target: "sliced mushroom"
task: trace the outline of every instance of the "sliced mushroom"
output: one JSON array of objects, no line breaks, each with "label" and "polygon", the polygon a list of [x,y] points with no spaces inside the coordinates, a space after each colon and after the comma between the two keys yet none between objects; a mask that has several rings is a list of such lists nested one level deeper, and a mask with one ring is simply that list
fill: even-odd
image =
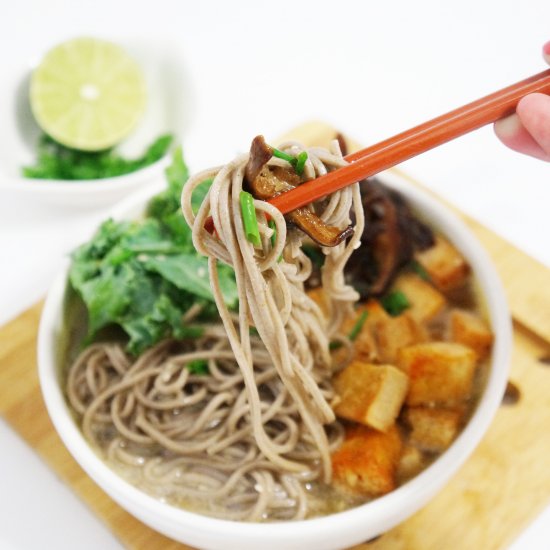
[{"label": "sliced mushroom", "polygon": [[416,218],[401,195],[383,185],[373,178],[361,182],[361,192],[365,215],[365,228],[361,239],[362,245],[351,257],[346,268],[346,276],[360,292],[363,298],[384,293],[401,267],[412,260],[414,250],[423,250],[434,243],[432,231]]},{"label": "sliced mushroom", "polygon": [[[252,141],[249,160],[245,168],[245,183],[255,198],[266,201],[282,193],[293,189],[301,183],[301,178],[293,171],[278,166],[272,167],[266,166],[273,154],[273,149],[265,143],[263,136],[258,136]],[[303,207],[295,210],[286,215],[286,219],[291,222],[304,232],[317,243],[322,246],[332,247],[337,245],[353,234],[352,225],[343,230],[327,224],[308,207]]]},{"label": "sliced mushroom", "polygon": [[341,154],[345,157],[348,153],[348,147],[347,142],[343,134],[339,132],[338,132],[335,137],[335,138],[338,142]]},{"label": "sliced mushroom", "polygon": [[383,292],[388,285],[394,271],[400,264],[402,248],[402,241],[398,226],[397,215],[397,209],[391,200],[386,194],[382,193],[373,199],[377,201],[376,208],[383,216],[383,229],[379,231],[373,242],[373,254],[378,270],[378,274],[370,289],[372,294],[379,294]]},{"label": "sliced mushroom", "polygon": [[351,225],[342,230],[334,226],[327,225],[321,218],[311,211],[306,208],[300,208],[287,215],[291,221],[317,243],[321,246],[332,247],[338,245],[353,234],[354,230]]},{"label": "sliced mushroom", "polygon": [[[267,163],[273,156],[273,148],[267,144],[263,136],[259,135],[254,138],[251,144],[249,159],[245,168],[245,180],[247,185],[251,186]],[[260,197],[255,197],[261,200]]]}]

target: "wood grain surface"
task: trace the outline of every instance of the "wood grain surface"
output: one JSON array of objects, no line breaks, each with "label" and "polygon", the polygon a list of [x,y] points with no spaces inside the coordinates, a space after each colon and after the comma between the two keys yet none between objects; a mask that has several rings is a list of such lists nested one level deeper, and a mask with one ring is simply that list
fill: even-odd
[{"label": "wood grain surface", "polygon": [[[488,432],[474,453],[446,487],[429,504],[408,520],[374,541],[358,545],[355,550],[461,550],[465,548],[501,549],[507,546],[550,500],[550,470],[547,466],[550,447],[550,366],[539,360],[550,355],[550,271],[475,221],[462,216],[492,256],[505,285],[514,318],[514,348],[511,377],[520,391],[520,400],[514,405],[502,406]],[[126,548],[138,550],[152,549],[183,550],[188,547],[165,538],[141,523],[116,505],[82,470],[63,446],[48,417],[40,392],[36,369],[36,340],[41,304],[37,304],[14,320],[0,329],[0,413],[49,465],[109,527]],[[288,136],[308,144],[323,145],[334,136],[335,130],[324,123],[312,122],[293,130]]]}]

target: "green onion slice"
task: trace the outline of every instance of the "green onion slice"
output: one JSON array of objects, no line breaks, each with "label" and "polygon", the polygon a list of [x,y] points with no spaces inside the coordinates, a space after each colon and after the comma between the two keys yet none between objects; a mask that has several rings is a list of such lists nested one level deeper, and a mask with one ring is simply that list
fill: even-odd
[{"label": "green onion slice", "polygon": [[272,148],[273,156],[285,160],[290,163],[298,175],[302,175],[304,170],[305,164],[308,158],[308,155],[306,151],[303,151],[295,157],[285,152],[275,148]]},{"label": "green onion slice", "polygon": [[296,157],[296,162],[294,167],[297,174],[300,176],[302,175],[304,170],[305,164],[308,158],[308,156],[307,152],[303,151]]},{"label": "green onion slice", "polygon": [[[361,314],[352,328],[348,334],[348,338],[353,342],[357,337],[361,331],[368,316],[369,311],[365,310]],[[332,341],[329,345],[329,350],[333,351],[334,350],[339,349],[342,345],[342,343],[338,341]]]},{"label": "green onion slice", "polygon": [[205,375],[209,373],[208,364],[206,360],[200,359],[190,361],[190,362],[186,364],[186,368],[190,371],[191,374],[201,375]]},{"label": "green onion slice", "polygon": [[275,222],[271,219],[268,223],[269,229],[270,227],[273,231],[273,232],[270,239],[271,239],[272,248],[273,247],[274,247],[276,243],[277,231]]},{"label": "green onion slice", "polygon": [[402,313],[405,309],[409,308],[411,304],[405,294],[401,291],[393,291],[381,299],[380,301],[385,310],[392,316],[397,316]]},{"label": "green onion slice", "polygon": [[424,280],[429,282],[430,281],[430,277],[428,273],[424,267],[417,261],[416,260],[412,262],[411,266],[412,270]]},{"label": "green onion slice", "polygon": [[295,163],[295,157],[285,152],[275,148],[272,148],[274,158],[275,157],[280,158],[292,164]]},{"label": "green onion slice", "polygon": [[247,239],[255,246],[260,246],[261,242],[260,236],[254,203],[254,197],[249,193],[241,190],[240,197],[240,203],[243,220],[243,225]]},{"label": "green onion slice", "polygon": [[366,310],[361,313],[361,314],[352,328],[349,333],[348,336],[351,341],[355,340],[361,331],[366,320],[369,312]]},{"label": "green onion slice", "polygon": [[[273,231],[273,232],[270,239],[271,241],[272,247],[275,247],[277,234],[276,224],[275,224],[274,220],[270,219],[268,223],[268,225]],[[281,253],[277,261],[281,262],[283,257]]]}]

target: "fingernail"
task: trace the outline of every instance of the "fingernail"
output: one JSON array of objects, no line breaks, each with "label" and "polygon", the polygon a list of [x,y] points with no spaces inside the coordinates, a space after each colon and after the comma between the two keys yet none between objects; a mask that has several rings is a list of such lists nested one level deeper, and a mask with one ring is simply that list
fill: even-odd
[{"label": "fingernail", "polygon": [[543,47],[543,54],[547,62],[550,63],[550,41],[548,41]]},{"label": "fingernail", "polygon": [[495,126],[495,131],[500,138],[506,138],[514,136],[517,132],[521,126],[519,118],[516,114],[514,114],[503,119],[496,121]]}]

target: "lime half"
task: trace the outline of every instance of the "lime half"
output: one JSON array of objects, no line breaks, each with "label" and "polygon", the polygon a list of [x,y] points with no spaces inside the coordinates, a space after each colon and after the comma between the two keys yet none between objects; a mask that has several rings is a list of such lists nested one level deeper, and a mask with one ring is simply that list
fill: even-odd
[{"label": "lime half", "polygon": [[57,141],[71,148],[93,151],[109,148],[118,143],[131,132],[142,115],[146,104],[146,85],[141,71],[137,64],[121,47],[109,42],[92,38],[76,38],[61,44],[48,51],[41,63],[32,74],[30,88],[30,102],[34,116],[43,130]]}]

